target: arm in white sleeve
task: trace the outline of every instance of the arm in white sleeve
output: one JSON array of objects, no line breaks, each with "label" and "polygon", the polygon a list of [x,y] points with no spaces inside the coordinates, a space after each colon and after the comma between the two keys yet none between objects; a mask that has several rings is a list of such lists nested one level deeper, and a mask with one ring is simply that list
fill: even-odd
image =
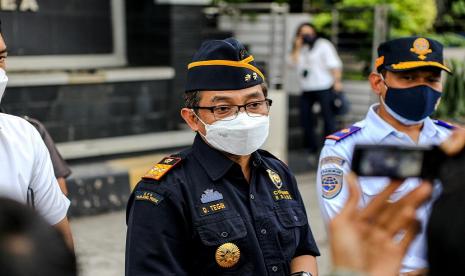
[{"label": "arm in white sleeve", "polygon": [[32,189],[34,197],[34,205],[37,211],[52,225],[54,225],[66,218],[68,207],[69,209],[70,202],[62,192],[55,177],[49,153],[44,143],[36,129],[31,124],[31,142],[34,146],[34,152],[32,153],[34,161],[34,165],[30,183],[29,186]]},{"label": "arm in white sleeve", "polygon": [[340,153],[331,145],[325,145],[321,152],[318,169],[316,177],[316,187],[320,210],[326,225],[335,215],[339,213],[344,206],[348,196],[348,189],[344,177],[350,170],[350,165],[348,159],[351,159],[344,152]]}]

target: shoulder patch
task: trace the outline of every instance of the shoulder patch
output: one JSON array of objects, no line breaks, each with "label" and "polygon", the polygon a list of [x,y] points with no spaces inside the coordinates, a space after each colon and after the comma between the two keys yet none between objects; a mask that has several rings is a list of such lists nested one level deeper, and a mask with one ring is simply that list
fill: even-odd
[{"label": "shoulder patch", "polygon": [[444,121],[438,120],[433,120],[433,122],[437,125],[444,127],[444,128],[452,130],[456,128],[455,126],[451,124]]},{"label": "shoulder patch", "polygon": [[135,200],[138,201],[148,201],[156,205],[160,204],[164,197],[159,194],[151,191],[135,191]]},{"label": "shoulder patch", "polygon": [[343,140],[344,139],[356,132],[360,130],[362,128],[355,126],[351,126],[351,127],[343,129],[330,135],[326,136],[326,139],[331,139],[337,141]]},{"label": "shoulder patch", "polygon": [[142,178],[145,179],[150,179],[159,180],[168,172],[178,164],[182,159],[179,157],[166,157],[152,167]]},{"label": "shoulder patch", "polygon": [[341,169],[335,168],[331,168],[327,169],[323,169],[321,172],[322,198],[331,199],[337,196],[340,192],[342,188],[343,182],[343,172]]},{"label": "shoulder patch", "polygon": [[320,166],[322,166],[328,164],[335,164],[341,166],[343,166],[346,162],[346,160],[337,156],[329,156],[322,158],[320,161]]}]

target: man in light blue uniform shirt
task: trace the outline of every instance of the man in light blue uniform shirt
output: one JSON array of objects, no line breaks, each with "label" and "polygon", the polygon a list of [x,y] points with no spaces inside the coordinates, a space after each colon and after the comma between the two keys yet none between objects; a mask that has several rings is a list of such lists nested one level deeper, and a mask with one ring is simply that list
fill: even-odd
[{"label": "man in light blue uniform shirt", "polygon": [[[369,81],[373,92],[378,96],[379,102],[370,107],[365,119],[347,128],[328,136],[320,156],[317,178],[317,191],[321,212],[326,223],[341,211],[348,197],[348,189],[344,182],[344,175],[349,172],[352,158],[353,149],[356,144],[411,145],[435,145],[440,143],[448,137],[453,127],[441,121],[433,120],[429,117],[438,106],[442,92],[441,71],[451,72],[443,63],[443,46],[438,42],[431,39],[419,37],[407,37],[389,41],[381,44],[378,49],[378,58],[375,65],[376,71],[370,74]],[[401,274],[410,275],[423,275],[427,270],[425,233],[423,229],[410,246],[404,259]],[[360,206],[366,206],[370,200],[384,189],[389,182],[387,178],[361,178],[359,180],[362,193]],[[407,180],[391,195],[391,200],[395,201],[403,196],[420,184],[420,179],[412,178]],[[431,202],[419,208],[417,212],[417,217],[425,230],[431,206]]]}]

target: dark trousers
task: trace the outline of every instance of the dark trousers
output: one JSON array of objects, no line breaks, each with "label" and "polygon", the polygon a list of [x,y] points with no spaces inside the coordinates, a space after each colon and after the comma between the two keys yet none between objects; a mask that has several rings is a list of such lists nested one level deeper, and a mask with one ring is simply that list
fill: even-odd
[{"label": "dark trousers", "polygon": [[313,106],[315,102],[318,102],[321,108],[320,113],[323,117],[324,125],[324,132],[325,136],[330,134],[335,131],[335,122],[334,115],[331,109],[331,96],[330,89],[326,90],[310,91],[304,91],[301,96],[300,103],[300,111],[301,123],[304,129],[305,136],[305,140],[311,153],[316,153],[319,148],[321,143],[321,139],[316,138],[315,130],[317,123],[317,114],[313,114]]}]

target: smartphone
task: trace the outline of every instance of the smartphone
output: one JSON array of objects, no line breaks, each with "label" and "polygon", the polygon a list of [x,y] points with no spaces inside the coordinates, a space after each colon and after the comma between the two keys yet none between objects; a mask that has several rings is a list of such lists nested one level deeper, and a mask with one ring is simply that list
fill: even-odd
[{"label": "smartphone", "polygon": [[408,146],[386,145],[356,145],[354,149],[353,157],[351,165],[351,169],[359,176],[372,176],[389,177],[395,179],[403,179],[411,177],[419,177],[427,179],[434,179],[438,177],[439,169],[441,161],[445,159],[445,155],[435,146]]}]

